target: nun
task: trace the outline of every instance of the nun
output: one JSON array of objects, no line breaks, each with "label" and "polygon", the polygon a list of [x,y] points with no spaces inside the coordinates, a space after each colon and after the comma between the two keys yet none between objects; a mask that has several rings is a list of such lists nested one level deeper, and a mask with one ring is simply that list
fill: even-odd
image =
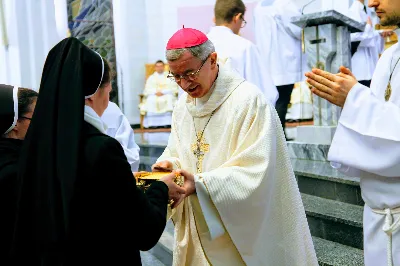
[{"label": "nun", "polygon": [[12,239],[12,235],[15,217],[17,190],[17,185],[18,161],[22,144],[29,126],[30,122],[35,106],[38,93],[29,89],[21,88],[0,84],[0,218],[0,265],[9,265],[9,257]]},{"label": "nun", "polygon": [[100,118],[108,105],[111,88],[111,78],[109,65],[99,54],[91,50],[75,38],[70,37],[60,42],[49,52],[43,70],[40,88],[40,92],[32,122],[23,147],[19,174],[20,186],[15,230],[12,249],[13,263],[20,265],[40,266],[71,265],[141,265],[140,250],[148,250],[156,244],[161,236],[166,225],[167,207],[170,198],[177,203],[183,199],[185,190],[174,183],[175,173],[167,175],[150,187],[145,194],[139,190],[123,149],[118,141],[106,135],[107,127]]}]

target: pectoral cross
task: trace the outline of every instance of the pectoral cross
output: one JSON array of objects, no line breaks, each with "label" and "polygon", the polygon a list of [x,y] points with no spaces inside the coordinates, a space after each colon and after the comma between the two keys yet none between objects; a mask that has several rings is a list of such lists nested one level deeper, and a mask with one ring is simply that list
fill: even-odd
[{"label": "pectoral cross", "polygon": [[191,146],[194,155],[195,155],[197,160],[196,165],[197,173],[201,173],[202,169],[202,164],[205,154],[205,153],[209,152],[209,144],[206,144],[205,141],[204,137],[202,135],[200,131],[198,134],[197,132],[197,139],[196,143],[192,144],[192,148]]},{"label": "pectoral cross", "polygon": [[390,82],[390,80],[385,91],[385,96],[384,94],[385,101],[389,101],[391,94],[392,90]]}]

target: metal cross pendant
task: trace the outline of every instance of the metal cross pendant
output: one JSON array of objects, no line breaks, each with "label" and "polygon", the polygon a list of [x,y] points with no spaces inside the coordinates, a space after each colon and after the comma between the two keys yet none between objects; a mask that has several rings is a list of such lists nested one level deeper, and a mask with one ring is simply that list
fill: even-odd
[{"label": "metal cross pendant", "polygon": [[385,101],[389,101],[391,94],[392,90],[390,80],[385,91],[385,96],[384,94]]},{"label": "metal cross pendant", "polygon": [[197,160],[196,165],[197,173],[201,173],[202,169],[202,164],[205,154],[205,153],[209,152],[209,144],[206,144],[204,138],[198,132],[197,137],[197,142],[193,144],[192,145],[192,149],[193,153],[196,157]]}]

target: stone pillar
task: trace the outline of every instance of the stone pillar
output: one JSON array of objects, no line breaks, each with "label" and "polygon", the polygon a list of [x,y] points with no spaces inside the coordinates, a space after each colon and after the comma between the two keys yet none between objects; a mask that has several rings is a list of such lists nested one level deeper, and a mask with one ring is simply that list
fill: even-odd
[{"label": "stone pillar", "polygon": [[[337,73],[341,65],[351,68],[350,33],[362,31],[365,26],[334,10],[310,14],[292,18],[292,23],[296,24],[304,29],[304,40],[309,68],[319,68],[333,73]],[[297,128],[297,137],[296,141],[307,143],[320,144],[330,144],[336,128],[340,114],[340,108],[317,96],[313,95],[314,126],[301,126]]]},{"label": "stone pillar", "polygon": [[34,1],[28,0],[0,0],[0,10],[2,19],[0,48],[0,83],[16,85],[35,89],[39,88],[43,66],[47,55],[49,51],[60,39],[57,33],[55,19],[54,2],[47,0],[38,0]]},{"label": "stone pillar", "polygon": [[117,64],[119,95],[119,106],[127,117],[131,124],[139,124],[140,120],[139,109],[138,110],[139,99],[138,95],[143,92],[145,81],[145,64],[147,63],[148,51],[148,45],[146,15],[146,0],[119,0],[113,2],[114,33]]}]

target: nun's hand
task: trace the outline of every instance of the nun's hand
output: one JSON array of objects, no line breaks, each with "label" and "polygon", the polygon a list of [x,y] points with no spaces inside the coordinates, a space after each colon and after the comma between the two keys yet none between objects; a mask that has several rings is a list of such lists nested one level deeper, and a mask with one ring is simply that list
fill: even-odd
[{"label": "nun's hand", "polygon": [[171,205],[171,209],[179,205],[185,197],[186,192],[186,188],[181,187],[175,183],[176,173],[174,170],[172,173],[165,176],[160,179],[160,181],[164,182],[168,187],[168,189],[169,199],[173,201]]}]

